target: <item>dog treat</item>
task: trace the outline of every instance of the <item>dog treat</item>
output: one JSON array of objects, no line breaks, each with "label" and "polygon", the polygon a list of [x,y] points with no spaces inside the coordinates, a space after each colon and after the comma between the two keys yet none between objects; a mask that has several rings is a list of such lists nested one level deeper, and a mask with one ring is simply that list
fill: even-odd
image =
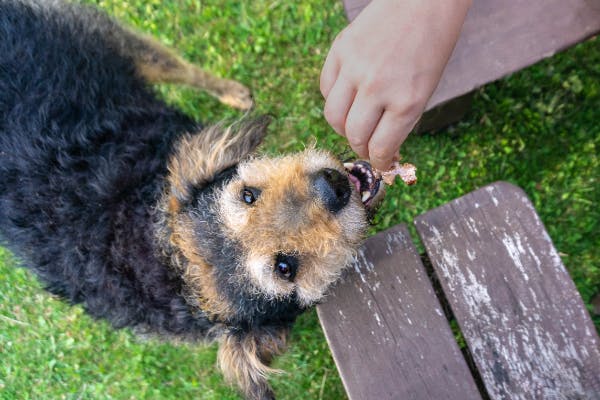
[{"label": "dog treat", "polygon": [[392,185],[396,176],[400,176],[403,182],[409,185],[414,185],[417,181],[416,172],[416,168],[413,164],[407,163],[400,164],[398,161],[395,161],[390,169],[386,171],[375,170],[376,172],[387,185]]}]

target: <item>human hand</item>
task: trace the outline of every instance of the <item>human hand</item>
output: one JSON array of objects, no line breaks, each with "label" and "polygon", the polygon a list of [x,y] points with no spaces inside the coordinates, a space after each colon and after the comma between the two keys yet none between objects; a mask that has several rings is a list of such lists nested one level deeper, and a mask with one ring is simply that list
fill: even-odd
[{"label": "human hand", "polygon": [[325,118],[336,132],[346,137],[353,150],[361,157],[369,160],[374,167],[381,170],[387,170],[397,156],[400,147],[417,122],[437,85],[457,40],[471,0],[374,0],[334,40],[323,67],[320,79],[320,89],[326,101],[324,111]]}]

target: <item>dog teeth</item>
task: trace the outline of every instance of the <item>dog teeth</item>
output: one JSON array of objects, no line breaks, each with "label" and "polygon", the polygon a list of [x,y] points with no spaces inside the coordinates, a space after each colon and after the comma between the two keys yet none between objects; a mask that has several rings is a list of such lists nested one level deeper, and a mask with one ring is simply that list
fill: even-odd
[{"label": "dog teeth", "polygon": [[362,194],[362,199],[361,199],[363,203],[367,201],[370,198],[371,194],[369,191],[363,191]]},{"label": "dog teeth", "polygon": [[354,163],[348,162],[347,162],[343,164],[344,168],[348,170],[352,170],[354,167]]}]

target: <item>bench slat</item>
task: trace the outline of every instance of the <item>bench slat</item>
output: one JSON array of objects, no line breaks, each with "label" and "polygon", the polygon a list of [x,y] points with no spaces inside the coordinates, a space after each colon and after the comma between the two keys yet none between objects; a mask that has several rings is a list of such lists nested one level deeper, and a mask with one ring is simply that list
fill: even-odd
[{"label": "bench slat", "polygon": [[593,324],[575,287],[534,208],[524,192],[511,184],[499,182],[479,190],[419,216],[415,222],[446,296],[458,321],[490,397],[496,399],[600,399],[600,343]]},{"label": "bench slat", "polygon": [[[469,11],[461,35],[437,88],[427,106],[427,111],[445,102],[465,94],[477,88],[535,63],[600,32],[600,0],[476,0]],[[368,0],[345,0],[344,4],[349,20],[353,20],[369,2]]]},{"label": "bench slat", "polygon": [[481,399],[469,370],[455,341],[405,225],[401,225],[376,235],[368,240],[359,252],[358,260],[334,289],[325,303],[318,306],[318,314],[346,390],[351,399],[461,399]]}]

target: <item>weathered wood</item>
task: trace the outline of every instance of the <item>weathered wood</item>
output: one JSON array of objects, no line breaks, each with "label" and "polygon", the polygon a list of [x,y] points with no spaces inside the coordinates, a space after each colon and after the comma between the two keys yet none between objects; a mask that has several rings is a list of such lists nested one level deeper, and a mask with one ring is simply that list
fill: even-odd
[{"label": "weathered wood", "polygon": [[[477,88],[537,62],[592,36],[600,31],[600,0],[476,0],[469,11],[461,35],[437,88],[425,109],[430,110],[446,102],[468,93]],[[349,20],[353,20],[370,1],[366,0],[344,0],[344,4]]]},{"label": "weathered wood", "polygon": [[466,364],[455,341],[407,230],[403,224],[369,239],[360,251],[356,262],[340,284],[336,286],[324,304],[318,306],[319,317],[347,392],[351,399],[413,399],[417,400],[436,399],[451,399],[464,400],[481,398]]},{"label": "weathered wood", "polygon": [[367,5],[372,1],[370,0],[343,0],[344,9],[347,17],[350,22],[354,20],[362,10]]},{"label": "weathered wood", "polygon": [[422,133],[436,130],[447,126],[459,121],[470,111],[474,95],[474,91],[466,94],[444,103],[424,113],[415,127],[413,131],[416,133]]},{"label": "weathered wood", "polygon": [[577,291],[534,208],[522,190],[510,184],[500,182],[486,187],[419,216],[415,222],[434,268],[482,377],[491,399],[600,399],[600,343],[593,324]]}]

